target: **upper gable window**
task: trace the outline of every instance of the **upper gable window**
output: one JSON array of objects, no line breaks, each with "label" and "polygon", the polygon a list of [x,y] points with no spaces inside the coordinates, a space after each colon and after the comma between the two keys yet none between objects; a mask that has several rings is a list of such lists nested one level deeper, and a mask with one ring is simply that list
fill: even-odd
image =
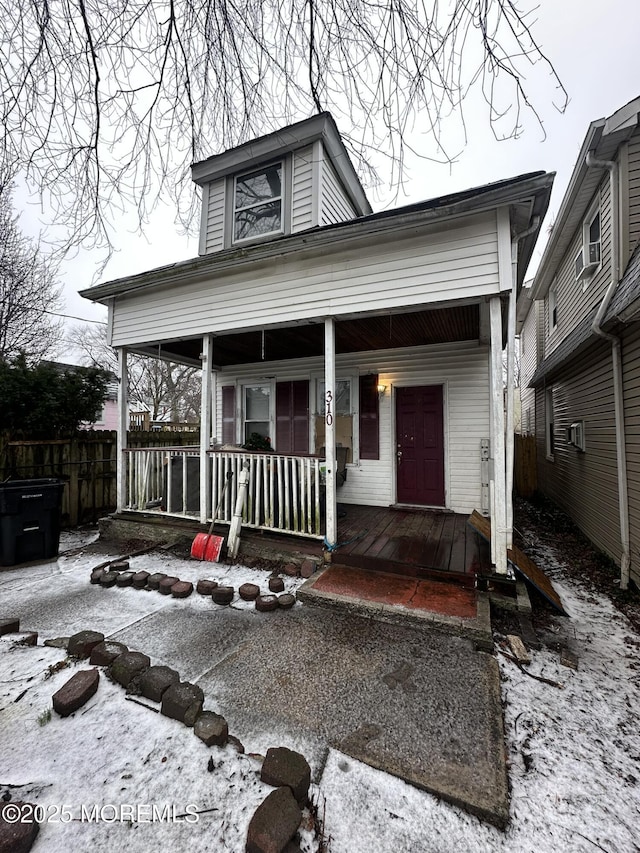
[{"label": "upper gable window", "polygon": [[583,223],[582,230],[582,246],[575,259],[575,269],[576,279],[584,282],[593,275],[600,265],[601,257],[601,218],[599,200],[589,212]]},{"label": "upper gable window", "polygon": [[233,221],[233,238],[234,242],[265,236],[282,232],[282,178],[283,172],[282,161],[235,178]]}]

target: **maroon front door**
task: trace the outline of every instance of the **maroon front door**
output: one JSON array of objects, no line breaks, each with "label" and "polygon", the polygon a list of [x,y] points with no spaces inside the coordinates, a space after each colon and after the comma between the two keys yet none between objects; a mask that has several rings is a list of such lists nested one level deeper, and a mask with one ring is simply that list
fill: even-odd
[{"label": "maroon front door", "polygon": [[441,507],[445,505],[444,468],[443,391],[441,386],[420,386],[396,389],[397,487],[397,502]]}]

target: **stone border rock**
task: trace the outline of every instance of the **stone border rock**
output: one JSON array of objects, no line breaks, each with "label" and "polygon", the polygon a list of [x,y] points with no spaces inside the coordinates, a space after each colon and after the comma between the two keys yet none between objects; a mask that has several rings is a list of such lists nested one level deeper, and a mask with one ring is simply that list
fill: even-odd
[{"label": "stone border rock", "polygon": [[[90,575],[90,583],[104,587],[130,588],[148,591],[153,590],[177,599],[188,598],[194,591],[193,583],[181,580],[177,577],[160,572],[151,573],[144,571],[135,572],[129,568],[128,560],[95,566]],[[240,598],[247,602],[255,601],[255,610],[261,612],[272,612],[291,609],[298,599],[297,594],[285,593],[285,581],[274,569],[268,579],[269,592],[262,592],[258,584],[248,582],[241,584],[237,591]],[[233,603],[236,592],[234,586],[222,585],[214,579],[199,579],[194,590],[202,596],[210,596],[213,602],[219,606],[228,606]],[[293,563],[287,563],[282,568],[283,573],[291,577],[310,577],[318,568],[317,562],[309,559],[303,561],[301,567]],[[115,566],[122,566],[122,570],[118,571]]]},{"label": "stone border rock", "polygon": [[[151,665],[149,657],[141,652],[129,651],[125,645],[109,640],[92,642],[103,635],[85,629],[68,639],[69,646],[86,652],[87,640],[91,646],[91,663],[108,668],[108,676],[127,690],[161,705],[159,710],[164,716],[175,719],[192,728],[195,735],[209,748],[233,745],[241,755],[245,752],[243,744],[229,732],[228,724],[223,716],[204,708],[204,693],[198,685],[181,681],[179,673],[166,666]],[[303,755],[285,747],[270,747],[264,757],[260,774],[261,781],[275,788],[256,808],[249,825],[245,850],[251,853],[270,853],[296,848],[291,846],[302,821],[302,809],[309,805],[310,767]],[[52,697],[54,709],[62,716],[68,716],[84,704],[98,690],[99,670],[95,669],[77,671]],[[278,596],[272,594],[264,598],[274,599],[278,608]],[[210,757],[208,767],[212,772],[216,767]],[[15,619],[7,624],[20,627]]]}]

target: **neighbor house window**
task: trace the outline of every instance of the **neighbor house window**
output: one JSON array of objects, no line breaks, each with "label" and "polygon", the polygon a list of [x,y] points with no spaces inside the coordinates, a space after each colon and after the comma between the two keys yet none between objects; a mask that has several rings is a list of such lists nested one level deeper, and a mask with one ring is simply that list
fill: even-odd
[{"label": "neighbor house window", "polygon": [[238,241],[282,232],[282,178],[283,174],[282,161],[235,178],[233,220],[233,240]]},{"label": "neighbor house window", "polygon": [[546,431],[546,455],[548,459],[553,460],[555,447],[555,421],[554,410],[553,389],[547,389],[545,397],[545,409]]},{"label": "neighbor house window", "polygon": [[592,206],[582,225],[582,245],[575,259],[575,271],[576,279],[583,280],[583,286],[599,267],[601,260],[601,219],[599,199]]},{"label": "neighbor house window", "polygon": [[245,444],[255,432],[262,438],[271,437],[271,385],[248,385],[243,387],[243,410],[244,426],[243,433]]}]

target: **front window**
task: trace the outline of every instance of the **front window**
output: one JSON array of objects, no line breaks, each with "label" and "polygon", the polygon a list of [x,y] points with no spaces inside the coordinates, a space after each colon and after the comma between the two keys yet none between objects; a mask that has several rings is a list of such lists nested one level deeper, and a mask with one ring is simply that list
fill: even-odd
[{"label": "front window", "polygon": [[271,437],[270,407],[271,390],[269,385],[244,386],[244,443],[248,442],[254,433],[263,438]]},{"label": "front window", "polygon": [[[336,379],[334,396],[331,406],[334,415],[349,416],[352,414],[351,401],[351,379]],[[326,403],[325,382],[319,380],[317,383],[317,414],[324,416],[326,413]]]},{"label": "front window", "polygon": [[327,400],[325,381],[319,378],[316,381],[315,430],[315,442],[316,452],[322,452],[325,446],[326,422],[328,416],[332,416],[335,432],[336,447],[346,448],[346,461],[350,463],[354,461],[354,449],[357,445],[356,425],[358,420],[354,415],[354,410],[352,390],[352,380],[348,378],[337,378],[331,400]]},{"label": "front window", "polygon": [[235,178],[233,236],[234,242],[281,232],[282,228],[282,163],[280,162]]}]

